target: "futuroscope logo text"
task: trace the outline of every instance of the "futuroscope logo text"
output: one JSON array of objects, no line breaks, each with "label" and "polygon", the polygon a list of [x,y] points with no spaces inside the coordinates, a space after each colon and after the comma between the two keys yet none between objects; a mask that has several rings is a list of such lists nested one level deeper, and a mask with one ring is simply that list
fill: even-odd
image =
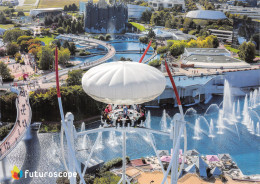
[{"label": "futuroscope logo text", "polygon": [[[68,178],[75,177],[77,176],[77,172],[40,172],[36,171],[32,172],[28,170],[25,170],[24,175],[25,178],[35,178],[42,177],[40,178],[49,177],[49,178],[56,177],[54,178],[60,177],[64,177]],[[19,170],[17,166],[14,166],[13,170],[11,171],[12,177],[13,179],[18,180],[22,177],[23,177],[23,172],[20,170]]]}]

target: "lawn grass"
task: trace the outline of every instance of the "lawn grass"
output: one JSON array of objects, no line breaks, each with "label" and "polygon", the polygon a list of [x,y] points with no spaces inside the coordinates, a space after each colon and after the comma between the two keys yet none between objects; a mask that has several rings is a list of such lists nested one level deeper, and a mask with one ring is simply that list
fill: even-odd
[{"label": "lawn grass", "polygon": [[128,22],[131,24],[135,27],[141,31],[145,31],[146,29],[143,25],[133,22]]},{"label": "lawn grass", "polygon": [[29,5],[26,5],[22,6],[18,6],[16,7],[16,11],[18,11],[29,12],[30,10],[35,8],[35,6]]},{"label": "lawn grass", "polygon": [[8,6],[0,6],[0,11],[7,9],[8,9]]},{"label": "lawn grass", "polygon": [[25,0],[24,3],[25,4],[35,4],[36,2],[36,0]]},{"label": "lawn grass", "polygon": [[229,45],[224,45],[226,49],[234,53],[238,53],[240,51],[237,49],[233,48]]},{"label": "lawn grass", "polygon": [[174,43],[178,43],[182,41],[179,40],[167,40],[167,44],[170,42]]},{"label": "lawn grass", "polygon": [[49,45],[51,42],[55,40],[53,34],[51,37],[47,36],[43,37],[44,38],[39,37],[35,37],[45,43],[45,45]]},{"label": "lawn grass", "polygon": [[14,27],[14,24],[0,24],[0,28],[5,29],[9,29]]},{"label": "lawn grass", "polygon": [[[39,8],[47,8],[58,7],[62,8],[66,5],[69,5],[74,3],[78,6],[79,4],[79,0],[40,0],[38,7]],[[82,0],[83,2],[87,2],[89,0]],[[95,0],[93,1],[94,3],[98,1],[99,0]]]}]

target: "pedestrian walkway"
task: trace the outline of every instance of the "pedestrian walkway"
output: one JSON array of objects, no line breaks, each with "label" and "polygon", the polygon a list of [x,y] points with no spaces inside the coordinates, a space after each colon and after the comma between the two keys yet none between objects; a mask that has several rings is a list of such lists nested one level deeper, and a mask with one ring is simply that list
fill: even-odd
[{"label": "pedestrian walkway", "polygon": [[22,139],[24,136],[27,130],[30,126],[32,114],[29,102],[29,95],[27,89],[23,90],[17,91],[18,95],[16,101],[17,114],[16,121],[12,129],[3,141],[1,142],[0,147],[0,160],[4,159],[16,146]]}]

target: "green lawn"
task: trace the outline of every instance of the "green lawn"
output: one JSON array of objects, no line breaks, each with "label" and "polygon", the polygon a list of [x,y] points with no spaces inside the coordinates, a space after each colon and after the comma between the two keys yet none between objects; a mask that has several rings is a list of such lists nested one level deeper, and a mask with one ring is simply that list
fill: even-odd
[{"label": "green lawn", "polygon": [[174,43],[178,43],[182,41],[179,40],[167,40],[167,44],[170,42]]},{"label": "green lawn", "polygon": [[141,31],[145,31],[146,30],[144,26],[140,24],[133,22],[128,22],[131,24],[135,27]]},{"label": "green lawn", "polygon": [[7,6],[0,6],[0,11],[4,10],[8,8]]},{"label": "green lawn", "polygon": [[23,5],[25,6],[18,6],[16,7],[16,11],[23,11],[25,14],[25,12],[29,12],[30,10],[35,8],[35,6],[27,5]]},{"label": "green lawn", "polygon": [[36,0],[25,0],[24,4],[35,4],[36,2]]},{"label": "green lawn", "polygon": [[240,51],[237,49],[233,48],[229,45],[225,45],[225,48],[230,51],[234,53],[238,53]]},{"label": "green lawn", "polygon": [[49,37],[50,36],[46,36],[42,38],[38,37],[35,37],[45,43],[45,45],[49,45],[51,42],[55,40],[54,37],[55,36]]},{"label": "green lawn", "polygon": [[0,24],[0,28],[5,29],[9,29],[14,27],[14,24]]},{"label": "green lawn", "polygon": [[[69,5],[75,3],[77,5],[79,5],[79,0],[40,0],[38,7],[39,8],[45,8],[58,7],[62,8],[66,5]],[[86,2],[89,0],[82,0],[80,1]],[[98,0],[94,0],[93,2],[96,3],[94,2],[98,2]]]}]

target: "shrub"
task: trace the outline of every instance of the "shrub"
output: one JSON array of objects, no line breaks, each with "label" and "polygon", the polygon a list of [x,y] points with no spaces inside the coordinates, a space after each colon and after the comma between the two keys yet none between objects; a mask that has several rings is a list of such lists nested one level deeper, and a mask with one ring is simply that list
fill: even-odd
[{"label": "shrub", "polygon": [[144,36],[145,37],[140,37],[139,40],[141,43],[148,44],[149,40],[148,37]]},{"label": "shrub", "polygon": [[168,49],[166,46],[162,46],[157,48],[157,53],[159,54],[166,53]]},{"label": "shrub", "polygon": [[157,67],[161,65],[161,63],[160,59],[156,59],[149,62],[149,64],[150,66]]}]

